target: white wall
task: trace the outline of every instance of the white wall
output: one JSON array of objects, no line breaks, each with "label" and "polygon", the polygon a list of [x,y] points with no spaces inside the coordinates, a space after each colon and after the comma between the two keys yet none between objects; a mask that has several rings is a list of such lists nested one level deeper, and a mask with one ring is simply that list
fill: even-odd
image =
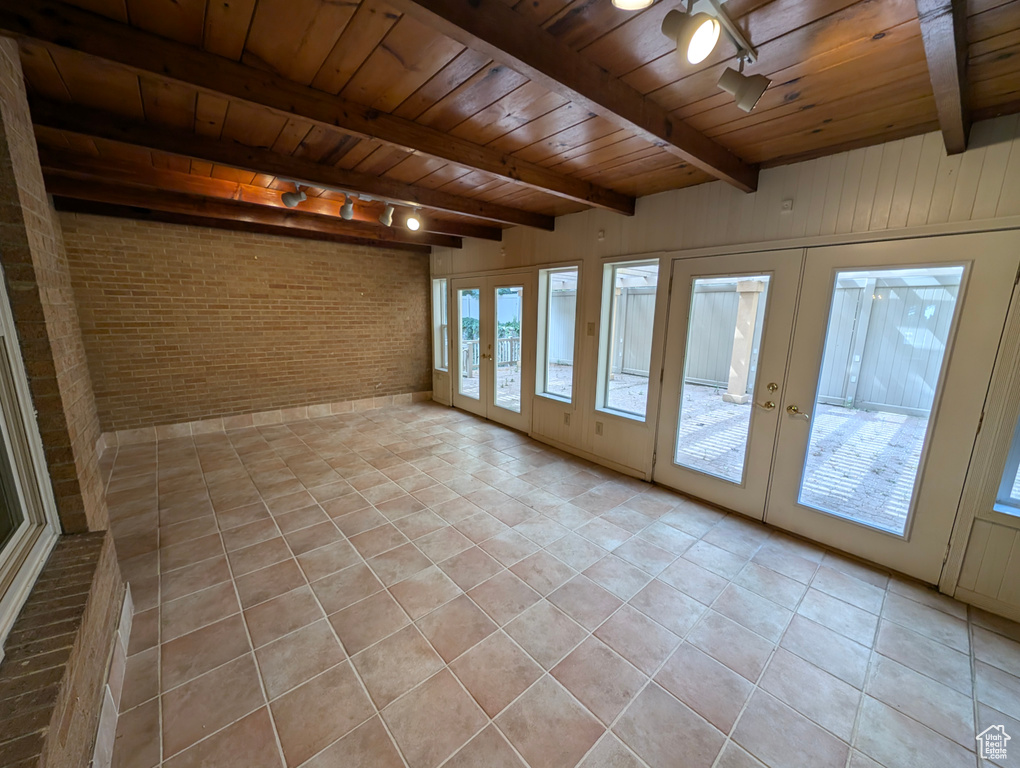
[{"label": "white wall", "polygon": [[[907,235],[1020,226],[1020,116],[1014,115],[978,123],[972,128],[970,149],[962,155],[946,157],[940,133],[933,133],[762,171],[757,192],[748,195],[720,182],[640,198],[633,218],[594,209],[557,219],[555,233],[517,227],[506,231],[503,243],[466,240],[463,249],[433,249],[433,276],[462,275],[485,271],[573,262],[581,263],[578,367],[580,372],[570,426],[563,425],[564,404],[536,397],[531,430],[535,436],[649,477],[655,427],[595,411],[595,379],[603,263],[609,258],[696,249],[745,250],[839,242]],[[668,264],[662,263],[652,370],[659,371],[666,303]],[[658,381],[652,376],[649,412],[657,411]],[[596,420],[604,423],[604,436],[594,435]],[[784,199],[793,201],[793,211],[782,211]]]}]

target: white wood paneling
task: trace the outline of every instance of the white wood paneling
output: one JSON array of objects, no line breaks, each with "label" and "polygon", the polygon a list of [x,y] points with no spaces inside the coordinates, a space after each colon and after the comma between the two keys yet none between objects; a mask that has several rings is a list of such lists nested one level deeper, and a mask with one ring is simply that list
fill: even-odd
[{"label": "white wood paneling", "polygon": [[[602,267],[610,259],[697,249],[750,250],[931,234],[1020,225],[1020,114],[975,124],[967,153],[947,157],[940,133],[932,133],[762,171],[758,191],[748,195],[720,182],[639,198],[633,218],[595,209],[558,218],[554,233],[516,227],[505,231],[503,242],[465,240],[463,250],[433,248],[433,275],[452,275],[580,261],[583,283],[579,292],[578,365],[582,372],[596,370]],[[619,421],[595,410],[594,375],[581,374],[572,406],[536,398],[532,433],[588,455],[612,460],[650,476],[653,426]],[[997,568],[1020,561],[1020,542],[1015,556],[1008,552]],[[661,339],[665,313],[657,311],[656,336]],[[604,436],[595,437],[595,422],[603,422]],[[563,425],[563,412],[572,408],[571,424]],[[792,211],[782,211],[783,200],[793,200]],[[596,329],[594,337],[587,335],[589,323]]]}]

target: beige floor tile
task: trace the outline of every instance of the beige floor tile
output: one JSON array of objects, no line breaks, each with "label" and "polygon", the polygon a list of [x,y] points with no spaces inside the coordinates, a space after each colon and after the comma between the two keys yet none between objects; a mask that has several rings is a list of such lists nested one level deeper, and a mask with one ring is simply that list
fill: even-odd
[{"label": "beige floor tile", "polygon": [[974,753],[966,750],[954,742],[934,732],[912,719],[870,697],[865,696],[859,720],[858,732],[854,747],[884,766],[893,765],[904,768],[956,768],[973,765],[975,761]]},{"label": "beige floor tile", "polygon": [[467,596],[461,595],[418,621],[418,627],[440,655],[448,663],[495,631],[498,627]]},{"label": "beige floor tile", "polygon": [[707,609],[705,605],[684,594],[660,581],[655,579],[628,601],[632,607],[654,620],[679,637],[685,636]]},{"label": "beige floor tile", "polygon": [[418,573],[431,565],[431,561],[416,547],[409,542],[396,548],[371,558],[367,562],[383,584],[387,586],[391,586]]},{"label": "beige floor tile", "polygon": [[240,610],[233,582],[225,582],[187,596],[164,604],[161,609],[161,638],[164,643],[236,613]]},{"label": "beige floor tile", "polygon": [[376,706],[381,709],[441,669],[445,664],[414,625],[409,625],[376,644],[352,657],[352,661]]},{"label": "beige floor tile", "polygon": [[493,718],[543,674],[543,670],[503,632],[495,632],[450,664],[450,668],[489,716]]},{"label": "beige floor tile", "polygon": [[183,751],[198,741],[254,711],[265,703],[253,658],[247,654],[162,695],[163,759]]},{"label": "beige floor tile", "polygon": [[753,694],[733,733],[732,739],[750,753],[772,768],[798,768],[807,765],[817,768],[841,768],[847,764],[849,746],[777,699],[759,690]]},{"label": "beige floor tile", "polygon": [[590,631],[595,629],[622,605],[622,601],[583,575],[575,577],[549,595],[548,600],[577,622]]},{"label": "beige floor tile", "polygon": [[339,612],[330,615],[329,619],[335,630],[347,653],[352,656],[395,632],[410,623],[405,613],[388,592],[382,591],[375,594]]},{"label": "beige floor tile", "polygon": [[160,677],[162,690],[169,690],[242,655],[251,651],[244,621],[239,613],[230,617],[164,643],[160,650]]},{"label": "beige floor tile", "polygon": [[768,599],[736,585],[731,584],[724,590],[713,604],[713,610],[733,620],[774,643],[778,642],[793,615],[791,611]]},{"label": "beige floor tile", "polygon": [[305,577],[296,560],[292,558],[240,577],[236,581],[237,591],[244,609],[273,598],[297,588],[307,583]]},{"label": "beige floor tile", "polygon": [[294,554],[298,556],[342,539],[342,535],[332,521],[327,521],[312,526],[284,533],[284,537]]},{"label": "beige floor tile", "polygon": [[870,656],[869,649],[833,631],[802,616],[795,615],[781,641],[780,645],[824,670],[859,689],[863,689]]},{"label": "beige floor tile", "polygon": [[578,705],[562,686],[551,677],[545,676],[501,714],[494,722],[533,768],[559,768],[566,765],[575,765],[604,732],[603,726],[588,712]]},{"label": "beige floor tile", "polygon": [[603,737],[589,753],[579,765],[578,768],[644,768],[641,761],[611,733],[607,733]]},{"label": "beige floor tile", "polygon": [[651,676],[681,642],[679,638],[628,605],[624,605],[593,634],[600,639],[646,674]]},{"label": "beige floor tile", "polygon": [[726,587],[729,582],[724,578],[692,562],[681,557],[659,575],[659,579],[706,605],[710,605]]},{"label": "beige floor tile", "polygon": [[683,558],[725,579],[731,579],[739,573],[749,558],[735,554],[712,544],[707,543],[703,539],[693,545],[683,554]]},{"label": "beige floor tile", "polygon": [[856,642],[869,648],[873,646],[878,620],[877,616],[817,590],[810,588],[798,608],[797,613],[822,625]]},{"label": "beige floor tile", "polygon": [[479,543],[498,534],[507,529],[505,524],[485,512],[481,512],[477,514],[459,521],[455,525],[456,529],[466,536],[472,543]]},{"label": "beige floor tile", "polygon": [[153,698],[147,702],[129,711],[122,712],[118,718],[112,764],[114,768],[153,768],[160,763],[160,729],[159,699]]},{"label": "beige floor tile", "polygon": [[511,572],[504,570],[476,587],[468,591],[469,597],[494,621],[501,626],[510,621],[536,602],[542,597]]},{"label": "beige floor tile", "polygon": [[292,553],[281,535],[250,547],[228,553],[228,557],[233,574],[236,578],[292,557]]},{"label": "beige floor tile", "polygon": [[688,768],[710,768],[724,743],[724,735],[657,685],[651,682],[624,713],[612,729],[615,735],[646,762],[652,768],[674,768],[679,765]]},{"label": "beige floor tile", "polygon": [[271,706],[287,765],[291,767],[299,765],[367,720],[374,712],[372,705],[358,682],[349,661],[328,670],[275,700]]},{"label": "beige floor tile", "polygon": [[757,680],[774,648],[773,644],[718,613],[710,610],[687,636],[688,641],[745,678],[753,682]]},{"label": "beige floor tile", "polygon": [[539,547],[533,542],[522,535],[511,529],[503,532],[482,542],[478,546],[503,565],[510,566],[538,551]]},{"label": "beige floor tile", "polygon": [[165,762],[166,768],[203,768],[208,765],[226,768],[280,768],[283,764],[267,709],[262,707]]},{"label": "beige floor tile", "polygon": [[602,548],[610,552],[631,538],[632,534],[624,529],[600,518],[596,518],[576,529],[575,533]]},{"label": "beige floor tile", "polygon": [[979,661],[975,665],[975,695],[979,701],[1000,711],[1020,721],[1020,679],[992,666]]},{"label": "beige floor tile", "polygon": [[973,688],[969,655],[961,653],[925,636],[894,623],[882,620],[880,624],[875,650],[884,656],[888,657],[913,670],[936,680],[964,694],[971,695]]},{"label": "beige floor tile", "polygon": [[608,727],[642,688],[647,680],[645,675],[599,640],[590,637],[553,668],[551,674]]},{"label": "beige floor tile", "polygon": [[336,542],[300,555],[297,560],[308,581],[313,582],[352,565],[360,561],[357,553],[347,541],[336,541]]},{"label": "beige floor tile", "polygon": [[375,716],[332,744],[306,763],[304,768],[333,768],[338,765],[347,768],[403,768],[404,764],[379,717]]},{"label": "beige floor tile", "polygon": [[861,696],[859,690],[780,647],[772,658],[760,682],[760,687],[849,744]]},{"label": "beige floor tile", "polygon": [[683,643],[662,667],[653,679],[661,686],[725,734],[730,731],[754,686],[744,678],[689,644]]},{"label": "beige floor tile", "polygon": [[588,632],[546,600],[541,600],[505,626],[505,631],[512,637],[545,669],[549,669],[553,666],[584,639]]},{"label": "beige floor tile", "polygon": [[366,560],[407,543],[407,538],[395,527],[389,522],[356,535],[344,534],[350,536],[350,542]]},{"label": "beige floor tile", "polygon": [[651,580],[651,576],[646,572],[611,554],[596,563],[583,571],[585,576],[614,595],[625,601],[630,599]]},{"label": "beige floor tile", "polygon": [[273,699],[343,661],[347,657],[326,620],[319,620],[258,649],[256,655],[268,696]]},{"label": "beige floor tile", "polygon": [[976,659],[1014,675],[1020,677],[1020,643],[998,634],[979,627],[975,627],[972,634],[973,639],[974,655]]},{"label": "beige floor tile", "polygon": [[476,736],[448,761],[444,764],[444,768],[479,768],[483,766],[487,768],[524,768],[524,764],[516,754],[503,735],[494,726],[489,725]]},{"label": "beige floor tile", "polygon": [[450,558],[439,563],[439,567],[462,589],[468,590],[485,581],[503,569],[502,565],[478,547],[472,547]]},{"label": "beige floor tile", "polygon": [[734,584],[764,597],[790,610],[795,610],[806,591],[806,585],[752,561],[747,564],[733,581]]},{"label": "beige floor tile", "polygon": [[970,653],[969,640],[966,622],[950,615],[897,594],[888,593],[881,618],[895,622],[964,653]]},{"label": "beige floor tile", "polygon": [[822,565],[816,573],[812,581],[812,588],[819,590],[850,604],[874,614],[880,614],[885,596],[886,591],[870,583]]},{"label": "beige floor tile", "polygon": [[311,583],[311,587],[327,614],[332,614],[382,590],[383,586],[369,567],[359,563],[348,567]]},{"label": "beige floor tile", "polygon": [[428,557],[434,562],[438,563],[448,559],[453,556],[470,548],[473,544],[472,540],[453,527],[444,522],[444,527],[415,540],[415,545]]},{"label": "beige floor tile", "polygon": [[443,670],[385,709],[381,714],[411,768],[434,768],[469,741],[487,722],[485,715],[448,670]]},{"label": "beige floor tile", "polygon": [[540,551],[533,554],[510,567],[511,571],[541,595],[545,596],[576,575],[576,571],[545,551]]},{"label": "beige floor tile", "polygon": [[463,594],[462,590],[436,566],[430,566],[411,577],[390,587],[390,593],[404,609],[413,620],[417,620],[456,597]]},{"label": "beige floor tile", "polygon": [[244,613],[253,644],[257,648],[322,618],[323,612],[309,587],[304,586],[248,609]]}]

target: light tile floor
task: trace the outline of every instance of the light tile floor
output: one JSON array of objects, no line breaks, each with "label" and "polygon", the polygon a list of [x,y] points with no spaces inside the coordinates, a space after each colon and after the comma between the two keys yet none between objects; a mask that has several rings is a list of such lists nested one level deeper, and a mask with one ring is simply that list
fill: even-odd
[{"label": "light tile floor", "polygon": [[975,731],[999,723],[1020,739],[1020,626],[968,608],[919,585],[542,446],[514,432],[432,403],[130,447],[103,454],[113,528],[136,608],[114,760],[118,768],[217,766],[347,768],[755,768],[951,768],[976,765]]}]

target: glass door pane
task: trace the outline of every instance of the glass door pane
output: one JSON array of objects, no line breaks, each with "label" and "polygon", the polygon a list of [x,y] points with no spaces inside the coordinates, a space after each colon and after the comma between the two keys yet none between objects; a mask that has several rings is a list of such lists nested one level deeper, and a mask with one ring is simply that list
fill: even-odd
[{"label": "glass door pane", "polygon": [[[685,371],[682,384],[674,463],[738,484],[743,481],[752,411],[755,406],[754,391],[770,279],[768,275],[701,278],[693,280],[687,335]],[[766,392],[759,398],[767,402],[770,393]]]},{"label": "glass door pane", "polygon": [[459,394],[476,400],[480,399],[480,290],[475,288],[457,290],[457,299],[459,322],[459,369],[458,390]]},{"label": "glass door pane", "polygon": [[521,413],[521,348],[524,286],[496,287],[494,293],[496,340],[494,357],[495,373],[494,405],[517,413]]},{"label": "glass door pane", "polygon": [[800,504],[898,535],[905,533],[935,396],[941,380],[946,349],[952,334],[963,270],[962,266],[839,272],[836,277],[827,326],[820,378],[810,418],[810,435],[798,500]]}]

